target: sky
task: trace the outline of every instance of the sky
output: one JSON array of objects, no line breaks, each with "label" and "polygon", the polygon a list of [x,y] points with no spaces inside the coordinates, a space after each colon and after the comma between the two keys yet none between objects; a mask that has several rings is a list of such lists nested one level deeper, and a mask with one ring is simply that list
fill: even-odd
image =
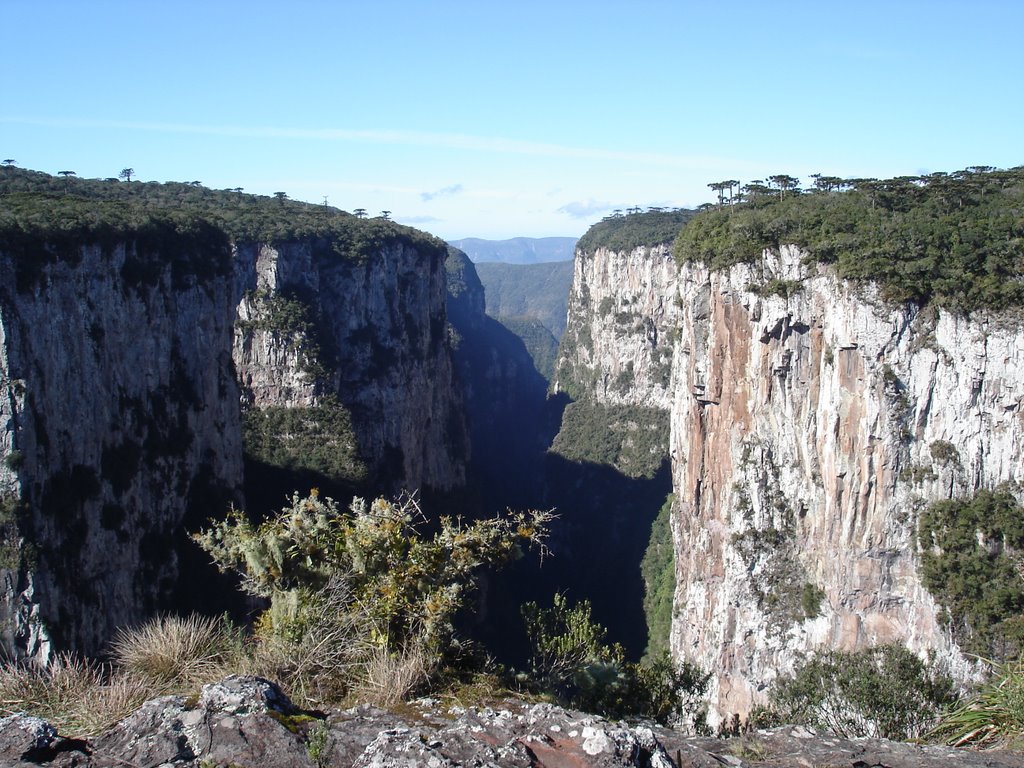
[{"label": "sky", "polygon": [[110,1],[0,0],[4,29],[0,83],[0,155],[25,168],[106,179],[131,166],[142,181],[187,181],[269,195],[282,190],[295,199],[379,213],[447,239],[576,236],[616,208],[642,206],[692,207],[715,198],[707,183],[728,179],[748,181],[786,172],[811,185],[810,174],[884,178],[986,165],[1005,168],[1024,165],[1024,3],[1019,0],[821,0],[572,2],[419,0],[294,0]]}]

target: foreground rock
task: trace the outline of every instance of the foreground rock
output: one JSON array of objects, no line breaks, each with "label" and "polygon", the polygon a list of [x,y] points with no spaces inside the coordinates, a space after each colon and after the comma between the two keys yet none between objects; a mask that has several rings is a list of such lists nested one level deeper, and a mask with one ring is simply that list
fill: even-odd
[{"label": "foreground rock", "polygon": [[744,766],[803,766],[921,768],[948,766],[1024,768],[1024,756],[1013,753],[979,753],[874,740],[852,741],[827,737],[805,728],[785,728],[728,739],[691,738],[657,726],[618,723],[551,705],[508,700],[495,707],[469,708],[446,706],[428,698],[414,703],[398,714],[365,705],[327,715],[299,712],[275,685],[257,677],[232,677],[204,688],[197,703],[175,695],[152,700],[103,734],[88,740],[65,739],[41,719],[18,715],[0,720],[0,765],[25,768],[40,765],[68,768],[167,768],[171,766],[251,768],[322,768],[329,765],[374,768],[473,766],[552,768],[634,766],[641,768]]}]

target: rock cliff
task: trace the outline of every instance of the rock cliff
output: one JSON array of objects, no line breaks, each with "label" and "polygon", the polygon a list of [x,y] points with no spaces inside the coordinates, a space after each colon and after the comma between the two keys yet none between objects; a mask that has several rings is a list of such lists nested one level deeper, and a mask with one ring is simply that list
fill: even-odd
[{"label": "rock cliff", "polygon": [[370,466],[374,486],[381,491],[430,487],[447,490],[465,482],[466,438],[461,395],[456,385],[446,327],[446,278],[443,245],[428,252],[399,241],[384,245],[370,259],[340,259],[322,243],[242,244],[235,251],[235,275],[238,306],[232,354],[246,407],[259,410],[266,407],[304,409],[334,398],[348,411],[359,454]]},{"label": "rock cliff", "polygon": [[[916,651],[935,651],[962,676],[968,671],[918,573],[915,540],[916,514],[928,502],[1024,479],[1024,345],[1019,328],[978,313],[970,319],[945,312],[884,304],[871,286],[852,287],[820,267],[803,265],[797,248],[784,247],[757,267],[742,264],[714,274],[696,263],[683,266],[678,284],[683,320],[673,370],[672,448],[674,487],[678,501],[674,522],[678,580],[672,636],[673,651],[716,671],[714,702],[720,713],[746,713],[775,675],[791,670],[801,655],[819,647],[851,649],[899,641]],[[773,279],[801,282],[789,298],[759,295],[751,289]]]},{"label": "rock cliff", "polygon": [[606,404],[654,407],[667,411],[672,405],[671,377],[674,342],[678,337],[680,309],[676,301],[678,276],[670,245],[663,244],[620,251],[598,248],[593,252],[579,251],[575,263],[568,313],[569,323],[560,348],[555,389]]},{"label": "rock cliff", "polygon": [[[666,245],[617,251],[602,248],[578,253],[567,330],[560,355],[558,386],[576,396],[605,403],[645,405],[670,413],[676,589],[670,639],[673,653],[712,671],[712,715],[744,714],[761,701],[770,682],[818,647],[851,649],[897,641],[919,652],[934,651],[962,677],[971,673],[918,574],[915,535],[917,514],[928,502],[1024,479],[1024,344],[1019,327],[979,311],[969,318],[932,309],[886,304],[871,285],[844,283],[825,267],[804,265],[796,248],[768,251],[758,263],[713,272],[696,262],[677,267]],[[762,287],[789,287],[779,296]]]},{"label": "rock cliff", "polygon": [[94,653],[103,649],[117,627],[133,624],[158,611],[197,606],[206,590],[188,581],[194,569],[178,567],[181,555],[200,561],[186,534],[235,503],[277,505],[280,499],[243,499],[244,456],[259,452],[258,439],[278,450],[255,457],[288,468],[305,437],[331,448],[321,473],[344,473],[352,465],[366,470],[361,479],[378,491],[457,487],[464,482],[467,441],[446,331],[444,246],[393,232],[359,257],[340,255],[330,238],[233,242],[220,227],[199,222],[196,238],[176,231],[149,238],[131,230],[125,237],[65,238],[54,244],[41,235],[6,235],[7,248],[0,251],[0,525],[2,646],[11,654],[46,657],[52,645]]},{"label": "rock cliff", "polygon": [[40,263],[48,250],[40,243],[37,251],[0,255],[0,424],[0,446],[6,460],[0,470],[7,510],[3,644],[8,651],[45,656],[51,637],[61,645],[98,651],[115,629],[168,606],[177,588],[176,544],[183,538],[182,520],[206,514],[236,498],[242,482],[242,452],[237,391],[230,352],[235,305],[232,301],[230,250],[224,237],[212,246],[189,253],[205,267],[201,275],[190,261],[146,250],[141,243],[73,247],[49,263]]}]

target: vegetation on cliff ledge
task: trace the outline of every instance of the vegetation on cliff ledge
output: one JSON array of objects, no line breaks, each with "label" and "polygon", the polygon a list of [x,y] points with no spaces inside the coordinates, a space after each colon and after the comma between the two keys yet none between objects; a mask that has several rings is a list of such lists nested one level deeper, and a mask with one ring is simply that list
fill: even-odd
[{"label": "vegetation on cliff ledge", "polygon": [[942,608],[941,618],[948,623],[954,639],[965,652],[999,660],[1017,658],[1024,650],[1024,580],[1021,573],[1021,554],[1024,550],[1024,511],[1008,485],[993,490],[982,490],[969,499],[952,499],[934,503],[921,513],[918,522],[919,568],[923,583]]},{"label": "vegetation on cliff ledge", "polygon": [[615,251],[630,251],[638,247],[672,243],[684,225],[694,216],[695,212],[687,209],[666,210],[658,208],[652,208],[644,212],[635,207],[625,214],[618,212],[593,225],[577,243],[577,253],[594,253],[599,247]]},{"label": "vegetation on cliff ledge", "polygon": [[964,313],[981,308],[1002,309],[1019,307],[1024,299],[1024,166],[1002,171],[986,167],[973,167],[963,171],[882,180],[817,177],[815,188],[803,193],[791,177],[777,177],[776,190],[752,181],[727,205],[723,197],[718,206],[708,206],[680,232],[673,249],[678,261],[700,260],[717,269],[759,260],[763,250],[790,244],[799,246],[812,262],[832,265],[841,278],[879,283],[884,299],[900,302],[934,303]]},{"label": "vegetation on cliff ledge", "polygon": [[343,259],[362,260],[387,245],[405,244],[444,259],[445,243],[426,233],[397,224],[384,217],[365,218],[328,206],[290,200],[282,194],[273,197],[245,194],[239,189],[211,190],[196,182],[132,182],[52,176],[39,172],[2,165],[0,169],[0,251],[23,251],[27,243],[77,247],[86,244],[110,245],[155,231],[152,245],[175,246],[177,236],[192,234],[221,246],[229,239],[238,242],[311,241],[321,255],[333,254]]}]

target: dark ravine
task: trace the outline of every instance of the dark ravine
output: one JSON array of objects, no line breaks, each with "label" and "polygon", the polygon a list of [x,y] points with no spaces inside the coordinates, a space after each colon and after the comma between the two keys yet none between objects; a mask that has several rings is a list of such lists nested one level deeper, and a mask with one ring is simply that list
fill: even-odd
[{"label": "dark ravine", "polygon": [[465,707],[435,699],[415,700],[399,714],[367,705],[328,713],[300,713],[274,685],[258,678],[232,677],[205,687],[193,703],[177,695],[152,700],[105,732],[86,739],[65,739],[43,720],[18,715],[0,720],[0,764],[17,768],[45,765],[55,768],[110,768],[132,766],[303,768],[393,766],[500,766],[504,768],[717,768],[724,766],[808,766],[914,768],[1019,768],[1024,765],[1023,755],[1006,752],[974,752],[869,739],[851,740],[827,737],[803,727],[786,727],[725,739],[693,738],[650,724],[617,722],[543,703],[496,699],[487,706]]}]

